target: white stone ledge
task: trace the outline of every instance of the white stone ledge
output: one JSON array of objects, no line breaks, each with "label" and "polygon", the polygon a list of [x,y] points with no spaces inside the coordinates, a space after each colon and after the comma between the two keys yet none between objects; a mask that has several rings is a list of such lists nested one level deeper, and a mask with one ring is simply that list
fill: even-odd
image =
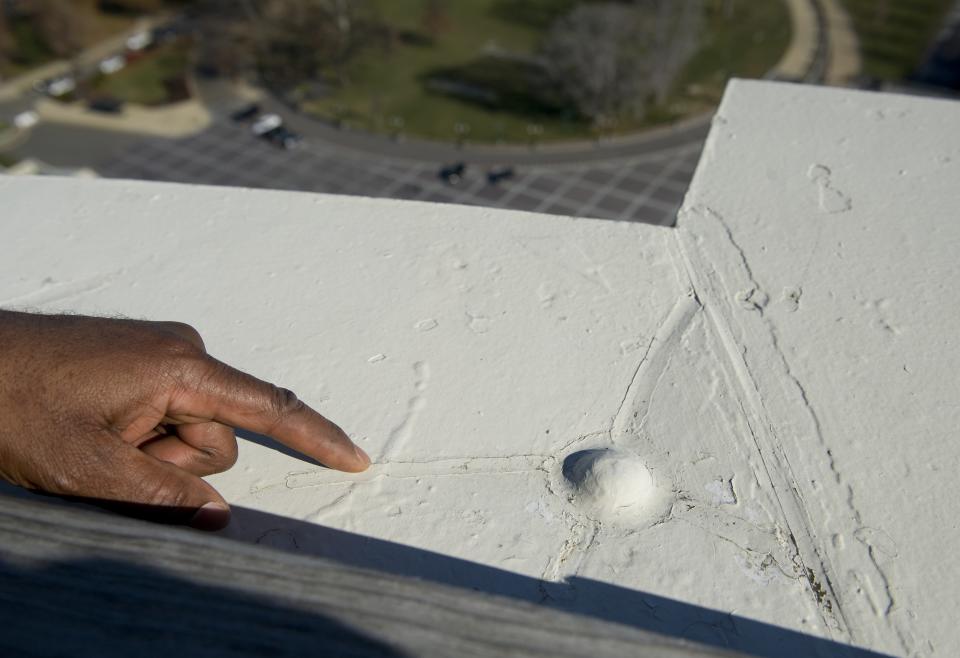
[{"label": "white stone ledge", "polygon": [[[944,548],[957,544],[960,405],[957,270],[960,224],[951,219],[960,205],[960,106],[953,103],[766,83],[734,82],[724,100],[676,229],[486,209],[293,193],[110,181],[0,178],[4,239],[0,245],[0,306],[183,320],[198,327],[214,355],[294,390],[346,428],[375,459],[369,472],[355,477],[333,472],[269,448],[255,437],[242,438],[239,464],[211,481],[235,505],[289,517],[290,527],[264,527],[239,517],[227,535],[302,552],[384,561],[375,547],[325,545],[319,524],[502,568],[541,583],[523,596],[564,607],[652,617],[665,630],[768,655],[799,650],[795,635],[758,636],[757,625],[724,623],[690,610],[711,610],[897,655],[950,655],[960,648],[954,603],[960,580]],[[589,579],[701,607],[621,611],[622,600],[594,600],[574,583]],[[613,450],[601,459],[565,460],[575,452]]]}]

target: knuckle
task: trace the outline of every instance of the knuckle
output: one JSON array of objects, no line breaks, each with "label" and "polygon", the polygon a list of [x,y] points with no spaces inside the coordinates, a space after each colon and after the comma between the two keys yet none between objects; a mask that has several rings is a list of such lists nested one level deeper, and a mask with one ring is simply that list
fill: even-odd
[{"label": "knuckle", "polygon": [[162,357],[171,359],[190,358],[194,358],[203,354],[202,349],[186,338],[173,332],[169,332],[165,331],[160,334],[157,341],[157,347],[158,351]]},{"label": "knuckle", "polygon": [[194,327],[186,323],[175,321],[168,321],[161,324],[162,328],[168,332],[172,333],[189,342],[198,348],[203,349],[205,345],[201,335]]},{"label": "knuckle", "polygon": [[300,411],[304,408],[304,403],[291,390],[273,386],[269,399],[268,413],[275,419],[275,423],[279,425],[292,415]]}]

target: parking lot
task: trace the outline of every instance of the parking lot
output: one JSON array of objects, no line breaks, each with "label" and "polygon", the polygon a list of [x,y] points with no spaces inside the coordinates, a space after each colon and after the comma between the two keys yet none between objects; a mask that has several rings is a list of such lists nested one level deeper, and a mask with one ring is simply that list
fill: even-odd
[{"label": "parking lot", "polygon": [[488,166],[466,166],[462,179],[454,185],[437,175],[444,164],[373,156],[331,145],[306,143],[294,150],[284,150],[252,136],[248,126],[221,119],[201,134],[182,139],[145,139],[127,147],[96,169],[105,177],[294,190],[478,205],[557,214],[671,225],[697,163],[702,145],[698,141],[634,157],[577,164],[528,165],[515,167],[512,177],[492,184],[487,180]]}]

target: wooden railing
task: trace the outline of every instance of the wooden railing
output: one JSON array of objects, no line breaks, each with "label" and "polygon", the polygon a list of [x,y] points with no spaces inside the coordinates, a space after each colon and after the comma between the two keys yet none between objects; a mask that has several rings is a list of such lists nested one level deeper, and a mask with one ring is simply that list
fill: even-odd
[{"label": "wooden railing", "polygon": [[7,496],[0,497],[0,655],[141,656],[235,655],[304,656],[588,656],[592,658],[634,656],[677,658],[738,656],[665,636],[513,600],[240,543],[199,532]]}]

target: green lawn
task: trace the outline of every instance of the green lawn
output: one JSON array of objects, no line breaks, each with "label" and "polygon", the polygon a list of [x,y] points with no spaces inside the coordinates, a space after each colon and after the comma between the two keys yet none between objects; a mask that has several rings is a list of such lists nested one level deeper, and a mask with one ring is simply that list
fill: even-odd
[{"label": "green lawn", "polygon": [[861,44],[865,74],[882,80],[895,81],[902,80],[916,69],[940,27],[947,12],[955,0],[842,0],[850,13]]},{"label": "green lawn", "polygon": [[[341,121],[351,128],[390,133],[402,128],[403,133],[447,141],[457,139],[458,129],[472,142],[523,142],[531,139],[531,130],[543,141],[583,138],[593,135],[589,123],[573,115],[569,110],[528,94],[534,83],[523,65],[484,54],[495,49],[524,54],[534,54],[550,22],[576,4],[576,0],[462,0],[448,4],[445,26],[431,40],[421,21],[425,0],[378,0],[377,4],[384,21],[394,27],[399,37],[391,46],[368,49],[351,62],[346,72],[347,83],[327,98],[305,102],[304,109],[327,119]],[[644,121],[623,121],[612,130],[626,132],[674,120],[709,109],[716,103],[728,76],[751,77],[761,76],[778,61],[790,38],[789,16],[782,0],[738,2],[732,18],[721,13],[722,0],[707,0],[708,14],[700,52],[689,63],[667,104],[650,109]],[[494,86],[500,96],[496,99],[460,93],[458,98],[435,84],[437,76],[465,81],[468,90]]]},{"label": "green lawn", "polygon": [[145,105],[158,105],[170,101],[170,89],[164,81],[182,79],[189,65],[189,50],[184,44],[172,44],[146,54],[142,58],[129,64],[123,69],[111,75],[98,77],[93,83],[93,93],[110,96],[127,102]]},{"label": "green lawn", "polygon": [[706,102],[712,104],[718,103],[729,77],[762,78],[779,60],[788,46],[792,34],[789,14],[782,0],[754,0],[735,3],[732,17],[728,17],[721,9],[721,2],[707,1],[708,15],[700,50],[690,61],[675,91],[676,103]]}]

